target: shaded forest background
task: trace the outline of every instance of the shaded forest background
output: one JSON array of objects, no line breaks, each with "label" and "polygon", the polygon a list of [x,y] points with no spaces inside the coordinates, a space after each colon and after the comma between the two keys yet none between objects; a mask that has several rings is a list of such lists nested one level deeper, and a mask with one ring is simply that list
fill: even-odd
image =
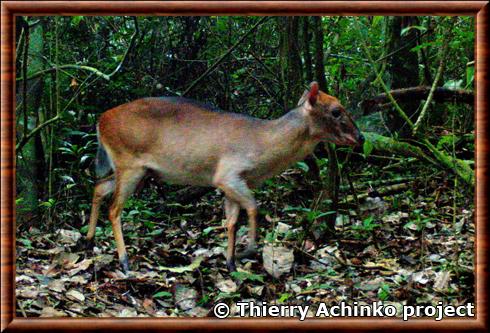
[{"label": "shaded forest background", "polygon": [[[430,304],[442,300],[456,305],[473,300],[474,122],[473,102],[474,76],[474,19],[470,17],[106,17],[76,16],[68,17],[18,17],[16,21],[16,118],[18,299],[19,315],[106,315],[205,316],[217,300],[249,299],[296,303],[349,300],[382,300],[400,304]],[[131,279],[121,279],[118,270],[110,223],[99,223],[96,252],[89,255],[76,248],[86,231],[94,182],[95,128],[99,115],[110,108],[138,98],[152,96],[183,96],[206,102],[224,110],[267,119],[276,118],[295,107],[308,83],[316,79],[323,91],[338,98],[353,116],[366,137],[364,147],[353,149],[321,144],[312,156],[269,181],[256,192],[261,212],[259,242],[276,247],[277,260],[285,265],[284,272],[273,274],[264,266],[266,251],[254,260],[242,261],[242,269],[231,278],[227,275],[221,250],[225,243],[221,195],[212,189],[170,186],[147,178],[127,205],[122,219],[133,268],[139,275]],[[243,241],[245,226],[238,232]],[[287,260],[294,254],[294,263]]]}]

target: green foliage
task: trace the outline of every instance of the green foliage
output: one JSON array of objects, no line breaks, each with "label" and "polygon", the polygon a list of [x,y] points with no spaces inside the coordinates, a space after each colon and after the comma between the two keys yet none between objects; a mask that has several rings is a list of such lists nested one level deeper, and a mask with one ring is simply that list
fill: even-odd
[{"label": "green foliage", "polygon": [[354,230],[360,231],[362,235],[363,234],[367,235],[371,234],[374,230],[381,227],[381,225],[380,224],[375,222],[374,216],[371,215],[364,219],[363,218],[362,224],[356,225],[355,225],[351,228]]},{"label": "green foliage", "polygon": [[363,153],[365,158],[367,158],[371,153],[374,147],[374,146],[370,140],[368,139],[367,138],[364,142],[363,147]]},{"label": "green foliage", "polygon": [[153,295],[153,298],[171,298],[173,296],[172,293],[165,291],[161,291],[156,293]]},{"label": "green foliage", "polygon": [[286,302],[288,300],[294,296],[288,293],[283,293],[283,295],[282,293],[277,301],[277,303],[281,304]]},{"label": "green foliage", "polygon": [[425,32],[427,31],[427,27],[423,26],[409,26],[404,28],[403,28],[400,33],[400,36],[404,36],[405,35],[411,30],[415,29],[421,32]]},{"label": "green foliage", "polygon": [[452,149],[453,145],[455,144],[457,139],[455,135],[451,134],[450,135],[446,135],[442,136],[441,137],[437,144],[437,147],[439,150],[444,148],[448,149]]},{"label": "green foliage", "polygon": [[309,208],[289,206],[285,208],[285,212],[292,211],[299,212],[303,212],[306,219],[309,223],[311,223],[322,217],[336,213],[335,211],[331,211],[323,212],[317,210],[313,210]]},{"label": "green foliage", "polygon": [[264,281],[264,276],[244,271],[238,271],[230,273],[233,278],[243,282],[244,281],[259,282],[263,283]]},{"label": "green foliage", "polygon": [[[48,119],[59,112],[61,120],[41,131],[45,166],[53,163],[42,180],[51,191],[45,190],[40,201],[47,201],[49,195],[56,196],[58,203],[55,211],[64,219],[62,212],[78,204],[82,207],[89,207],[91,189],[93,185],[92,170],[96,148],[95,125],[100,113],[119,104],[144,96],[179,95],[260,18],[256,17],[182,17],[66,16],[62,17],[39,17],[40,22],[31,33],[31,52],[27,74],[31,75],[54,66],[68,64],[93,67],[106,75],[117,70],[109,81],[102,80],[91,72],[68,69],[58,71],[56,75],[42,75],[43,87],[38,95],[41,102],[38,110],[29,110],[29,123],[33,125]],[[284,84],[278,75],[282,69],[279,48],[283,31],[282,20],[270,20],[265,22],[214,70],[199,87],[190,92],[189,97],[213,104],[226,110],[266,118],[283,114],[286,106]],[[326,17],[321,18],[324,32],[323,48],[325,53],[324,65],[327,77],[325,91],[339,98],[355,114],[358,101],[378,93],[371,83],[370,70],[356,40],[359,20],[362,34],[375,58],[383,58],[386,54],[389,17],[380,16],[364,17]],[[418,24],[405,27],[401,30],[401,37],[414,31],[420,34],[420,43],[412,48],[414,55],[423,49],[433,72],[438,63],[435,57],[442,42],[442,34],[450,24],[455,24],[449,47],[450,58],[459,60],[449,62],[444,75],[446,85],[471,89],[474,83],[474,65],[465,65],[473,60],[474,17],[458,17],[455,22],[443,17],[420,17]],[[298,34],[302,66],[306,66],[303,31]],[[364,155],[368,156],[374,147],[368,139],[363,148]],[[316,220],[321,213],[304,212],[308,221]],[[151,216],[140,216],[147,221],[146,227],[152,232]],[[300,161],[297,166],[305,172],[309,171],[307,165]],[[315,51],[310,35],[309,53],[313,56]],[[23,66],[17,66],[17,77],[21,77],[19,70]],[[390,78],[387,69],[382,78]],[[322,168],[322,174],[328,174],[328,168]],[[34,152],[26,149],[25,153],[32,156]],[[25,118],[18,116],[19,126]],[[272,185],[275,180],[267,180],[267,184]],[[17,192],[22,196],[23,187]],[[134,35],[134,44],[130,47]]]},{"label": "green foliage", "polygon": [[[363,147],[330,147],[337,155],[335,164],[321,146],[315,151],[319,180],[310,180],[313,172],[304,161],[253,190],[259,206],[258,250],[267,242],[294,247],[294,266],[279,279],[266,274],[260,254],[250,260],[237,261],[238,272],[225,273],[226,230],[223,225],[222,194],[215,190],[187,204],[179,202],[180,186],[148,184],[126,203],[122,216],[124,236],[136,280],[124,281],[111,272],[119,268],[111,223],[106,219],[110,198],[103,205],[96,232],[97,253],[92,260],[80,256],[68,233],[58,231],[80,231],[82,239],[87,232],[95,179],[93,170],[97,147],[96,124],[102,112],[140,97],[180,96],[261,18],[257,17],[196,16],[140,17],[118,16],[25,17],[31,29],[27,63],[27,73],[23,73],[23,39],[16,39],[16,140],[56,116],[55,122],[41,129],[18,154],[16,176],[17,284],[25,288],[18,293],[18,315],[40,315],[41,309],[67,310],[66,315],[112,316],[133,311],[147,315],[197,315],[181,308],[182,303],[170,288],[177,283],[185,286],[204,313],[219,300],[275,301],[280,304],[315,303],[328,299],[356,298],[361,302],[376,300],[413,303],[413,296],[399,290],[421,273],[435,282],[445,270],[451,278],[447,288],[431,296],[433,283],[416,283],[417,292],[426,304],[439,299],[460,304],[472,298],[474,254],[473,191],[457,181],[448,170],[454,167],[452,156],[474,175],[474,114],[472,106],[453,101],[431,102],[423,127],[424,140],[402,134],[407,124],[392,128],[393,109],[389,103],[377,105],[376,112],[366,116],[361,109],[362,103],[383,92],[376,80],[382,79],[390,89],[395,87],[393,79],[400,69],[390,61],[403,53],[405,60],[415,59],[416,85],[430,85],[437,70],[446,32],[451,28],[446,65],[439,86],[472,90],[475,83],[474,44],[474,17],[418,16],[411,24],[398,26],[392,34],[394,18],[385,16],[298,18],[298,31],[284,29],[292,20],[285,17],[271,17],[218,64],[198,85],[184,96],[233,112],[266,119],[276,118],[295,106],[299,96],[287,92],[290,86],[307,87],[310,80],[319,80],[317,69],[325,70],[325,92],[338,98],[366,135]],[[63,298],[52,281],[62,278],[73,282],[66,289],[81,290],[86,297],[83,302]],[[242,218],[237,233],[237,247],[241,249],[248,230]],[[29,79],[27,104],[22,104],[23,74],[37,77]],[[42,281],[32,287],[45,267],[51,275],[49,287]],[[446,163],[442,168],[431,154],[428,143],[438,150]],[[126,289],[131,288],[131,302],[142,306],[130,308],[125,297],[114,297],[114,293],[126,295]],[[317,65],[317,50],[323,50],[324,69]],[[365,199],[380,192],[379,207]],[[230,292],[221,292],[217,282],[231,283]],[[414,43],[398,43],[400,49],[391,47],[391,40],[408,42],[415,35]],[[300,59],[295,70],[289,61],[293,53]],[[360,44],[364,42],[374,61],[369,60]],[[314,34],[322,31],[324,37],[317,46]],[[379,78],[373,75],[373,63],[379,67]],[[338,185],[334,181],[334,166],[338,168]],[[334,233],[324,236],[332,221]],[[420,108],[409,118],[415,122]],[[404,183],[392,183],[402,176]]]},{"label": "green foliage", "polygon": [[415,225],[417,231],[422,231],[426,226],[433,219],[430,217],[426,217],[423,213],[423,211],[419,209],[415,209],[412,214],[413,218],[408,222],[404,225],[404,228],[410,228]]},{"label": "green foliage", "polygon": [[32,249],[33,248],[32,245],[32,241],[28,239],[24,238],[18,238],[17,241],[21,243],[22,243],[23,246],[28,249]]},{"label": "green foliage", "polygon": [[391,292],[390,287],[389,285],[383,283],[378,290],[378,296],[381,301],[385,301],[386,300],[391,296]]},{"label": "green foliage", "polygon": [[467,66],[466,71],[466,78],[465,89],[468,89],[473,83],[475,74],[475,70],[474,66]]},{"label": "green foliage", "polygon": [[84,18],[84,16],[73,16],[71,19],[71,26],[74,27],[78,27]]}]

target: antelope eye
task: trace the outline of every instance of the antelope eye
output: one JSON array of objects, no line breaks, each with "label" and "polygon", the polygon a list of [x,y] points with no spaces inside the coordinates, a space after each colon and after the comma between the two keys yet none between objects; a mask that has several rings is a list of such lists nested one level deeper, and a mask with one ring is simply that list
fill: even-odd
[{"label": "antelope eye", "polygon": [[339,109],[333,109],[331,113],[332,113],[333,117],[337,118],[340,117],[341,113]]}]

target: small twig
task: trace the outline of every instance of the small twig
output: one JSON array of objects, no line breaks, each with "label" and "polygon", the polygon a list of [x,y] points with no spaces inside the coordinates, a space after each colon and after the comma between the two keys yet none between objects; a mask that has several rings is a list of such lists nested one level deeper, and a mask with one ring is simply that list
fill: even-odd
[{"label": "small twig", "polygon": [[[418,133],[421,142],[432,154],[436,159],[440,166],[449,168],[469,185],[474,187],[475,179],[474,171],[464,162],[458,159],[454,159],[446,154],[445,152],[439,150],[430,142],[428,138],[422,136]],[[377,68],[361,32],[361,28],[357,19],[355,22],[358,34],[361,40],[361,45],[371,63],[376,76],[375,82],[379,83],[390,101],[399,115],[406,123],[413,132],[414,124],[396,101],[382,78],[380,73]]]},{"label": "small twig", "polygon": [[[91,72],[96,75],[108,81],[119,71],[124,64],[130,51],[132,48],[139,31],[138,25],[135,18],[135,31],[131,37],[130,44],[126,50],[124,54],[122,59],[116,67],[111,73],[107,74],[104,73],[98,69],[90,66],[73,64],[67,64],[59,66],[57,65],[53,67],[43,70],[33,74],[26,79],[30,80],[43,75],[49,73],[57,71],[64,69],[73,69],[87,71]],[[17,78],[16,81],[21,81],[25,80],[25,78]]]},{"label": "small twig", "polygon": [[279,83],[279,82],[276,77],[277,77],[277,73],[276,73],[268,66],[263,62],[261,58],[256,55],[251,49],[247,49],[249,50],[246,50],[263,68],[272,75],[271,80],[275,81],[275,82]]},{"label": "small twig", "polygon": [[361,30],[358,20],[354,20],[361,42],[361,45],[366,55],[372,66],[374,72],[376,76],[375,82],[379,83],[383,89],[386,95],[398,113],[401,118],[413,129],[413,123],[406,114],[394,98],[382,78],[381,79],[382,73],[378,69],[374,60],[371,54],[363,37],[360,32]]},{"label": "small twig", "polygon": [[201,296],[204,297],[205,295],[205,291],[204,284],[203,275],[200,269],[198,268],[197,267],[197,271],[199,274],[199,279],[201,290]]},{"label": "small twig", "polygon": [[[373,154],[369,154],[366,158],[374,158],[387,160],[394,161],[399,161],[402,159],[400,158],[388,156],[385,156]],[[364,157],[365,155],[361,153],[355,152],[351,152],[351,154]]]},{"label": "small twig", "polygon": [[185,96],[187,94],[203,79],[210,73],[216,69],[223,60],[237,47],[244,41],[247,36],[251,34],[254,30],[266,20],[268,19],[268,17],[264,17],[258,21],[252,28],[243,35],[241,36],[239,40],[224,53],[215,63],[211,66],[186,89],[181,95],[181,96]]},{"label": "small twig", "polygon": [[413,127],[413,135],[416,136],[421,124],[423,120],[426,116],[428,108],[434,96],[434,93],[444,70],[446,62],[447,57],[448,41],[451,29],[449,28],[448,32],[445,35],[443,39],[443,43],[442,47],[440,51],[440,63],[438,69],[428,96],[418,118]]},{"label": "small twig", "polygon": [[[57,66],[46,69],[33,74],[26,79],[30,80],[49,73],[64,69],[73,69],[87,71],[91,72],[105,79],[105,80],[109,80],[110,78],[109,74],[105,74],[96,68],[90,66],[71,64],[64,64],[66,65]],[[17,78],[17,81],[21,81],[24,79],[22,78]],[[111,73],[112,76],[115,73]],[[118,67],[120,67],[119,64]]]},{"label": "small twig", "polygon": [[52,123],[57,121],[61,119],[60,113],[54,117],[50,119],[39,125],[34,129],[22,138],[20,142],[16,145],[16,153],[18,153],[23,148],[25,144],[41,130]]},{"label": "small twig", "polygon": [[409,158],[405,159],[401,159],[400,162],[388,165],[382,168],[383,171],[399,167],[406,167],[406,165],[411,164],[411,163],[416,161],[418,159],[416,158]]},{"label": "small twig", "polygon": [[137,17],[133,17],[133,18],[135,25],[135,30],[132,36],[131,35],[130,43],[124,54],[122,59],[118,65],[111,73],[107,75],[109,79],[118,72],[125,62],[129,53],[133,47],[136,39],[136,37],[139,33],[139,28],[137,20]]},{"label": "small twig", "polygon": [[27,317],[27,315],[21,302],[17,299],[17,303],[19,308],[20,309],[23,316],[23,317]]},{"label": "small twig", "polygon": [[350,175],[349,171],[346,167],[345,174],[346,178],[348,182],[350,190],[355,201],[356,207],[355,206],[356,213],[359,219],[361,219],[361,217],[360,204],[352,181]]},{"label": "small twig", "polygon": [[432,30],[428,29],[427,30],[421,33],[420,35],[416,36],[409,41],[407,42],[399,48],[389,53],[388,54],[377,59],[375,62],[379,62],[384,60],[403,50],[404,50],[409,47],[419,38],[423,36],[429,32],[430,31]]},{"label": "small twig", "polygon": [[[327,267],[331,267],[332,266],[328,264],[323,262],[311,254],[301,249],[295,245],[293,245],[294,248],[299,251],[303,254],[310,258],[310,259],[323,265]],[[340,265],[345,266],[349,266],[348,264],[341,259],[334,255],[327,252],[326,253],[337,261]]]},{"label": "small twig", "polygon": [[[367,266],[350,264],[335,256],[327,252],[326,252],[329,256],[333,257],[341,266],[346,267],[350,267],[367,270],[380,270],[389,271],[390,269],[386,267],[382,266]],[[302,250],[296,246],[292,246],[297,250],[300,251],[312,260],[330,268],[331,266],[332,265],[323,262],[314,256]]]},{"label": "small twig", "polygon": [[[62,115],[80,93],[82,89],[82,87],[87,81],[90,77],[88,77],[80,86],[78,90],[62,111],[54,117],[37,126],[37,127],[27,134],[22,137],[22,138],[16,146],[16,153],[19,153],[28,141],[32,138],[41,130],[45,127],[57,121],[62,119]],[[91,83],[95,82],[98,78],[94,79]]]}]

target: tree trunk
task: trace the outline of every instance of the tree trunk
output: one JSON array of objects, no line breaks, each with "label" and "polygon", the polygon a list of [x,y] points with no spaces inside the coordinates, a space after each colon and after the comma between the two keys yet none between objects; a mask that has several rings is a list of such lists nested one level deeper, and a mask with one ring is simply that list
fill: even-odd
[{"label": "tree trunk", "polygon": [[[39,200],[44,199],[46,182],[46,178],[45,153],[40,131],[24,148],[21,155],[21,158],[17,157],[17,175],[16,179],[17,195],[23,198],[25,206],[29,207],[32,212],[36,213],[38,208]],[[23,80],[22,83],[17,85],[16,100],[18,106],[22,103],[21,112],[25,113],[25,117],[17,112],[17,119],[20,119],[27,124],[17,125],[17,138],[18,140],[36,126],[39,121],[39,108],[42,101],[44,81],[42,77],[29,80]],[[24,52],[28,52],[22,55],[23,61],[29,62],[27,67],[28,72],[26,76],[41,69],[43,64],[39,58],[30,56],[33,54],[43,54],[44,43],[43,24],[39,24],[32,28],[27,39],[24,37],[23,42],[29,43]],[[22,26],[26,28],[29,26],[27,21],[23,21]],[[21,93],[25,88],[26,94]]]},{"label": "tree trunk", "polygon": [[[322,90],[326,91],[327,89],[324,61],[323,40],[323,34],[322,17],[313,17],[314,24],[313,24],[315,40],[315,78],[318,82]],[[338,173],[338,163],[333,145],[325,144],[325,147],[328,153],[329,167],[326,189],[328,197],[332,202],[330,209],[332,211],[336,210],[338,203],[338,192],[339,188]],[[324,218],[331,233],[335,230],[335,226],[336,214],[329,214]]]},{"label": "tree trunk", "polygon": [[310,18],[306,15],[303,19],[303,32],[302,30],[303,38],[303,50],[304,65],[305,71],[304,73],[306,82],[311,82],[313,79],[313,75],[312,60],[310,50],[311,34],[309,30],[309,22]]},{"label": "tree trunk", "polygon": [[315,43],[315,78],[318,82],[321,90],[327,91],[326,83],[324,63],[323,40],[324,36],[323,32],[322,19],[321,17],[315,16],[313,19],[313,24]]},{"label": "tree trunk", "polygon": [[[389,68],[391,76],[391,89],[396,89],[408,87],[418,86],[419,82],[418,58],[416,53],[409,51],[412,47],[416,46],[418,37],[418,29],[411,29],[401,37],[401,32],[404,28],[418,24],[419,20],[416,16],[396,16],[391,19],[389,26],[389,35],[390,41],[388,45],[387,55],[392,53],[388,60]],[[389,116],[388,126],[391,131],[397,132],[404,136],[410,135],[411,130],[408,126],[404,126],[404,120],[393,111]],[[419,104],[417,100],[410,100],[399,103],[409,118],[414,114],[417,109]]]},{"label": "tree trunk", "polygon": [[281,58],[284,59],[282,65],[282,74],[284,82],[284,95],[285,111],[295,107],[302,94],[304,89],[300,51],[299,38],[299,17],[286,17],[282,18],[284,26],[281,41]]}]

